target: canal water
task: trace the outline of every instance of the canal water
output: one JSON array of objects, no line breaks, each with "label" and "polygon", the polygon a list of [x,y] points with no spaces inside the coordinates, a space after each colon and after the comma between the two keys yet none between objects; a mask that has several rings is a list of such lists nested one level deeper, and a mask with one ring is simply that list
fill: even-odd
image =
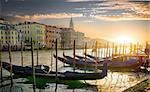
[{"label": "canal water", "polygon": [[[125,72],[127,73],[111,72],[109,70],[108,76],[102,79],[96,80],[81,81],[84,82],[88,83],[90,84],[95,86],[93,86],[82,88],[68,89],[67,86],[69,85],[57,84],[57,85],[54,83],[47,83],[45,87],[42,89],[37,88],[36,91],[39,92],[121,92],[126,89],[134,85],[139,82],[139,81],[145,77],[149,76],[148,74],[142,73],[133,73]],[[56,53],[55,52],[54,50],[40,50],[39,53],[39,64],[47,65],[51,67],[51,61],[52,63],[52,68],[55,72],[55,58],[52,57],[52,55]],[[24,84],[23,82],[27,80],[28,79],[22,78],[17,78],[19,79],[14,79],[14,84],[12,88],[11,87],[11,92],[33,92],[32,85],[33,84]],[[21,52],[19,51],[16,51],[12,52],[12,64],[21,65]],[[29,51],[24,51],[23,54],[24,66],[32,65],[31,64],[31,52]],[[58,61],[58,70],[61,71],[73,71],[73,69],[69,67],[63,67],[64,65],[62,62]],[[71,50],[58,50],[58,56],[62,56],[63,54],[64,51],[66,55],[73,56],[73,51]],[[2,61],[9,62],[9,56],[8,52],[2,52]],[[10,92],[10,85],[3,87],[0,88],[0,92]],[[77,55],[83,55],[83,50],[78,49],[76,52]],[[9,76],[9,72],[3,69],[3,74],[4,77]],[[34,60],[36,66],[37,57],[37,54],[35,49],[34,54]],[[11,83],[9,82],[11,81],[7,80],[2,83],[4,84]],[[89,48],[86,53],[91,54],[91,50]],[[78,70],[76,71],[83,72],[85,71]],[[101,56],[103,57],[104,55],[99,54],[99,56]],[[103,51],[102,48],[99,52]],[[132,91],[135,92],[141,92],[139,91]],[[66,63],[65,66],[67,66]]]}]

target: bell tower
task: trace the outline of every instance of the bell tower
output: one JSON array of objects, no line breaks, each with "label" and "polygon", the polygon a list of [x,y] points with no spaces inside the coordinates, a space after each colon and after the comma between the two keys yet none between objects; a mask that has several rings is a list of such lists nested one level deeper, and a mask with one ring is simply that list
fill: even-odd
[{"label": "bell tower", "polygon": [[74,26],[72,17],[71,16],[69,27],[70,28],[74,29]]}]

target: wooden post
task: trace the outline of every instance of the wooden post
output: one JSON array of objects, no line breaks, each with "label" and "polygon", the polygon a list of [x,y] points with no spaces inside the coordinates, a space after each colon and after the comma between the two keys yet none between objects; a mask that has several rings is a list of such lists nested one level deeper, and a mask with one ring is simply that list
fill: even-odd
[{"label": "wooden post", "polygon": [[98,43],[98,49],[97,47],[98,51],[98,59],[100,59],[100,43]]},{"label": "wooden post", "polygon": [[115,54],[116,56],[118,52],[118,48],[116,44],[115,49]]},{"label": "wooden post", "polygon": [[134,54],[136,54],[136,48],[137,48],[135,43],[134,46]]},{"label": "wooden post", "polygon": [[1,58],[2,60],[1,56],[2,48],[1,44],[2,46],[1,42],[1,38],[0,41],[0,79],[2,84],[3,78],[2,74],[3,76],[2,71],[2,63]]},{"label": "wooden post", "polygon": [[110,54],[111,50],[111,46],[110,44],[108,48],[109,52],[109,54],[108,52],[110,58],[111,54],[111,52]]},{"label": "wooden post", "polygon": [[50,70],[51,71],[52,71],[53,63],[53,45],[52,43],[51,50],[51,58],[50,67],[51,65]]},{"label": "wooden post", "polygon": [[[64,41],[63,44],[63,55],[65,53],[64,50]],[[63,61],[63,65],[65,68],[65,63]]]},{"label": "wooden post", "polygon": [[107,42],[106,54],[106,58],[107,58],[108,52],[109,42]]},{"label": "wooden post", "polygon": [[96,40],[95,47],[95,56],[97,59],[98,55],[98,51],[97,48],[98,50],[97,45],[98,44]]},{"label": "wooden post", "polygon": [[21,40],[21,64],[23,68],[23,43],[22,45],[23,42]]},{"label": "wooden post", "polygon": [[85,44],[85,67],[84,65],[85,69],[85,73],[86,73],[87,63],[86,59],[88,58],[86,58],[87,54],[87,41]]},{"label": "wooden post", "polygon": [[130,55],[132,52],[132,43],[130,43]]},{"label": "wooden post", "polygon": [[39,65],[39,44],[37,40],[37,65]]},{"label": "wooden post", "polygon": [[139,43],[137,41],[137,47],[136,45],[137,53],[136,51],[137,59],[138,61],[138,52],[139,48],[138,50]]},{"label": "wooden post", "polygon": [[36,88],[35,90],[36,87],[35,74],[34,61],[34,57],[33,53],[34,51],[32,38],[31,36],[31,53],[32,63],[32,67],[33,71],[32,69],[33,81],[33,91],[36,92]]},{"label": "wooden post", "polygon": [[121,42],[120,45],[119,54],[119,58],[121,55]]},{"label": "wooden post", "polygon": [[58,64],[57,59],[57,38],[55,44],[56,56],[56,74],[55,79],[57,82],[58,78],[58,72],[57,68]]},{"label": "wooden post", "polygon": [[[83,44],[83,50],[82,48],[83,55],[83,57],[85,53],[84,52],[84,42]],[[91,54],[92,54],[92,53],[91,52]]]},{"label": "wooden post", "polygon": [[75,72],[75,41],[74,39],[73,48],[73,57],[74,61],[73,66],[73,72]]},{"label": "wooden post", "polygon": [[125,43],[123,43],[123,50],[122,54],[124,55]]},{"label": "wooden post", "polygon": [[113,41],[112,50],[112,59],[114,56],[114,43]]},{"label": "wooden post", "polygon": [[10,67],[10,76],[11,84],[11,88],[13,86],[13,82],[12,69],[12,57],[11,50],[11,46],[12,45],[8,44],[9,54]]},{"label": "wooden post", "polygon": [[106,48],[106,44],[105,42],[103,49],[103,56],[105,59],[105,55],[106,51],[105,53]]},{"label": "wooden post", "polygon": [[101,43],[100,47],[101,45],[100,53],[101,51],[101,60],[103,56],[103,48]]},{"label": "wooden post", "polygon": [[96,63],[95,68],[95,72],[97,72],[97,68],[98,56],[98,42],[96,40],[96,60],[95,65]]}]

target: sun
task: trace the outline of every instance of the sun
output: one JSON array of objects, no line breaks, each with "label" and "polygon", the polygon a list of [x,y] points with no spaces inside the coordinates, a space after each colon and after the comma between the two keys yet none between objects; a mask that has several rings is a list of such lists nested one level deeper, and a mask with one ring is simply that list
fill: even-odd
[{"label": "sun", "polygon": [[121,36],[116,38],[116,42],[121,43],[129,43],[133,42],[133,39],[131,37],[125,36]]}]

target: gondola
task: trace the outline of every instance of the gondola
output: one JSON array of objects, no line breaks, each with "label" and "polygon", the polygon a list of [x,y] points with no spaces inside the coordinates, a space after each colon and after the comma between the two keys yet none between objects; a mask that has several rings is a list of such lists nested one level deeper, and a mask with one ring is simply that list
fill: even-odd
[{"label": "gondola", "polygon": [[[86,73],[72,72],[68,71],[64,72],[58,72],[57,74],[57,78],[61,80],[92,80],[101,79],[105,77],[106,75],[107,77],[107,63],[105,63],[103,64],[103,68],[102,72],[98,73]],[[12,65],[12,73],[16,74],[17,75],[29,76],[33,74],[32,73],[33,69],[32,68],[27,66],[23,67],[22,66]],[[49,79],[53,79],[56,78],[56,72],[52,71],[48,72],[42,70],[44,69],[36,68],[35,66],[35,76],[38,77]],[[3,64],[3,68],[9,71],[10,69],[10,64],[5,62],[1,63]]]},{"label": "gondola", "polygon": [[[140,67],[145,63],[143,60],[131,59],[124,61],[113,61],[109,60],[108,64],[108,68],[110,71],[121,72],[129,72],[133,71],[137,72],[135,71],[140,71]],[[74,65],[74,63],[76,67],[85,67],[83,66],[89,67],[93,67],[93,68],[97,67],[98,69],[102,69],[102,62],[96,62],[98,63],[92,62],[90,62],[86,61],[86,62],[82,60],[76,59],[75,60],[71,57],[69,56],[65,56],[66,59],[59,57],[58,58],[59,60],[67,64]]]},{"label": "gondola", "polygon": [[[101,68],[103,63],[104,62],[98,62],[91,60],[86,60],[86,61],[82,59],[76,59],[75,57],[75,59],[70,56],[64,55],[63,54],[64,58],[58,57],[59,60],[63,62],[71,65],[75,64],[77,66],[81,66],[81,67],[85,66],[90,67],[95,67],[96,64],[100,65]],[[55,55],[54,56],[56,59]],[[74,61],[75,61],[75,62],[74,63]]]}]

